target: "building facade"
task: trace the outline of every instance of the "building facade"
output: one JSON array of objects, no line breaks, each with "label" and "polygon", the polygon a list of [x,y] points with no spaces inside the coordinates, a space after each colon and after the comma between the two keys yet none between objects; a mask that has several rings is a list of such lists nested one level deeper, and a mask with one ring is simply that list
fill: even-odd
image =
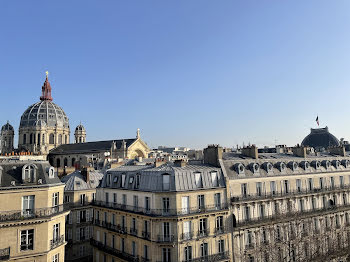
[{"label": "building facade", "polygon": [[69,212],[63,205],[63,194],[64,186],[56,176],[52,167],[45,161],[40,161],[28,160],[24,161],[7,159],[0,162],[0,260],[9,261],[26,261],[55,262],[64,261],[65,233],[65,218]]},{"label": "building facade", "polygon": [[211,261],[232,261],[229,250],[232,244],[229,230],[230,218],[226,194],[225,180],[220,168],[204,165],[193,166],[181,161],[174,165],[168,163],[161,165],[157,163],[153,166],[124,166],[107,171],[100,188],[97,189],[94,221],[94,234],[92,242],[94,249],[94,261],[196,261],[202,257],[206,257]]},{"label": "building facade", "polygon": [[95,199],[96,187],[99,186],[100,181],[103,177],[103,173],[84,168],[82,171],[78,170],[62,178],[62,182],[65,183],[64,198],[65,205],[69,207],[71,211],[66,220],[66,239],[68,243],[66,246],[65,261],[92,261],[92,248],[90,245],[90,238],[92,237],[93,229],[93,209],[91,203]]},{"label": "building facade", "polygon": [[3,154],[8,154],[13,152],[14,150],[14,130],[13,126],[8,123],[10,122],[8,122],[3,126],[2,126],[0,134],[0,153]]}]

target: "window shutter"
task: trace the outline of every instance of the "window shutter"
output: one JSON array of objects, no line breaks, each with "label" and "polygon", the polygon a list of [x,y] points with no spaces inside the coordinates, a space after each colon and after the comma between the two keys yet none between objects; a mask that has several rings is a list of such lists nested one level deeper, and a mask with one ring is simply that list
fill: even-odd
[{"label": "window shutter", "polygon": [[77,216],[77,224],[81,223],[80,222],[80,211],[78,211],[76,212]]}]

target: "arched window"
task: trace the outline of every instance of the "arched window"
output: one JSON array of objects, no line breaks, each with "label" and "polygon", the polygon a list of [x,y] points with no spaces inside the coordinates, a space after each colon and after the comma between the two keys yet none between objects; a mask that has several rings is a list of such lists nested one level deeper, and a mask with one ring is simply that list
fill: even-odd
[{"label": "arched window", "polygon": [[76,162],[75,158],[72,158],[72,164],[71,164],[74,168],[75,164],[75,160]]},{"label": "arched window", "polygon": [[40,136],[41,138],[40,134],[38,134],[38,137],[37,142],[39,146],[40,144],[40,140],[41,142]]},{"label": "arched window", "polygon": [[29,144],[33,144],[33,134],[30,134],[30,140],[29,138],[30,142]]},{"label": "arched window", "polygon": [[27,137],[25,133],[23,136],[23,144],[26,144],[27,142]]},{"label": "arched window", "polygon": [[51,133],[49,136],[49,144],[54,144],[54,134]]},{"label": "arched window", "polygon": [[58,137],[58,144],[61,145],[62,143],[62,137],[61,133]]},{"label": "arched window", "polygon": [[23,167],[22,176],[22,178],[23,182],[32,183],[36,182],[35,181],[35,166],[33,165],[27,165]]},{"label": "arched window", "polygon": [[61,165],[59,157],[56,161],[56,167],[60,167]]},{"label": "arched window", "polygon": [[42,143],[44,146],[45,142],[45,134],[43,134],[42,137]]},{"label": "arched window", "polygon": [[68,165],[68,159],[66,158],[64,158],[64,167],[67,167]]}]

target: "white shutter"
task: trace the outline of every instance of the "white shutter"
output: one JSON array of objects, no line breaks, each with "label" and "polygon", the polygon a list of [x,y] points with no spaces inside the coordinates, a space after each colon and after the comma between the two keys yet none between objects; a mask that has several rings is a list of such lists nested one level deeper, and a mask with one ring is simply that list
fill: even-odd
[{"label": "white shutter", "polygon": [[77,230],[76,233],[76,241],[80,241],[80,229],[79,228],[75,229]]},{"label": "white shutter", "polygon": [[78,211],[76,212],[77,216],[77,224],[81,223],[80,222],[80,211]]}]

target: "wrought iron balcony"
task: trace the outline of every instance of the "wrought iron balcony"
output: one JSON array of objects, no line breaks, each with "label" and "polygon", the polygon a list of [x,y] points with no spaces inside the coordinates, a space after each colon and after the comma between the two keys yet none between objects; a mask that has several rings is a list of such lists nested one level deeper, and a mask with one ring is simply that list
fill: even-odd
[{"label": "wrought iron balcony", "polygon": [[118,224],[118,225],[113,224],[103,221],[94,219],[94,225],[95,225],[108,229],[117,233],[123,234],[127,234],[128,232],[127,227],[124,227]]},{"label": "wrought iron balcony", "polygon": [[44,218],[53,216],[69,210],[67,206],[63,205],[60,205],[55,207],[51,207],[32,209],[21,210],[5,211],[1,211],[0,214],[0,223],[3,222],[9,221],[24,220],[40,218]]},{"label": "wrought iron balcony", "polygon": [[192,259],[188,259],[182,261],[184,262],[213,262],[225,260],[229,259],[229,253],[230,252],[226,251],[224,252],[223,252],[211,255],[200,257]]},{"label": "wrought iron balcony", "polygon": [[224,210],[228,210],[228,203],[221,203],[218,205],[208,205],[200,207],[185,208],[173,209],[156,209],[144,208],[136,206],[132,206],[121,204],[102,201],[92,201],[93,206],[102,207],[129,212],[130,212],[152,216],[178,216],[198,214],[203,213],[219,211]]},{"label": "wrought iron balcony", "polygon": [[65,242],[65,240],[64,235],[60,235],[62,236],[58,236],[58,237],[51,240],[50,241],[50,245],[51,249],[54,249],[59,246],[64,244]]},{"label": "wrought iron balcony", "polygon": [[158,243],[171,243],[175,242],[175,238],[174,235],[158,235],[157,240]]},{"label": "wrought iron balcony", "polygon": [[197,236],[198,238],[205,237],[209,236],[209,229],[201,229],[203,230],[199,230],[197,234]]},{"label": "wrought iron balcony", "polygon": [[276,192],[278,191],[262,193],[250,194],[242,195],[234,197],[231,197],[231,203],[242,202],[252,200],[259,200],[268,199],[279,198],[283,197],[309,194],[324,193],[336,191],[342,191],[350,189],[350,185],[344,185],[340,186],[329,186],[321,188],[305,189],[300,189],[290,190],[287,192]]},{"label": "wrought iron balcony", "polygon": [[187,233],[182,233],[181,236],[181,240],[189,240],[193,239],[194,235],[194,233],[192,232],[185,232]]},{"label": "wrought iron balcony", "polygon": [[0,249],[0,261],[9,260],[10,258],[10,247],[2,249]]},{"label": "wrought iron balcony", "polygon": [[91,239],[90,242],[90,244],[100,250],[109,254],[130,262],[139,262],[143,260],[140,260],[139,256],[134,256],[130,254],[113,248],[102,243],[102,242]]},{"label": "wrought iron balcony", "polygon": [[130,228],[130,235],[132,235],[137,236],[138,234],[138,230],[135,228]]},{"label": "wrought iron balcony", "polygon": [[142,237],[148,240],[152,239],[151,238],[151,235],[149,231],[142,231]]}]

